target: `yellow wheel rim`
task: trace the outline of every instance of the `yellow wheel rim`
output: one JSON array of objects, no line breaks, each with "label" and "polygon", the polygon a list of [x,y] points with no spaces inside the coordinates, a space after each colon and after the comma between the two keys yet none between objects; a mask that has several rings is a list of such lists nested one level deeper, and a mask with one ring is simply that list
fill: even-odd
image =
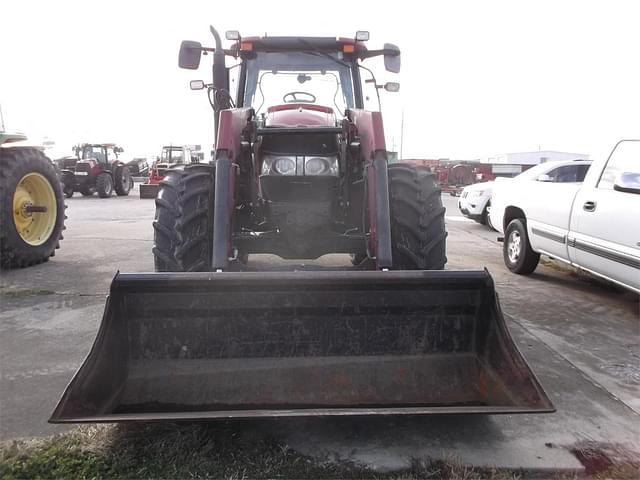
[{"label": "yellow wheel rim", "polygon": [[57,213],[57,205],[55,193],[49,181],[39,173],[28,173],[21,179],[16,188],[13,198],[13,218],[16,229],[23,241],[32,246],[42,245],[49,239],[56,225]]}]

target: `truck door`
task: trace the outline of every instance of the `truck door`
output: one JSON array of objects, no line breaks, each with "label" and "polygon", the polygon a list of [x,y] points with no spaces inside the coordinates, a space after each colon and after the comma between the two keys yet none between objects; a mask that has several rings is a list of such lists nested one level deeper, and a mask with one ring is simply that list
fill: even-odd
[{"label": "truck door", "polygon": [[636,289],[640,291],[640,140],[620,142],[616,145],[599,177],[595,182],[585,182],[575,199],[568,242],[571,259],[581,267]]},{"label": "truck door", "polygon": [[529,190],[532,194],[528,196],[528,204],[526,210],[528,231],[531,244],[534,250],[557,258],[568,259],[567,244],[566,240],[570,225],[569,221],[571,209],[577,192],[589,166],[582,163],[574,163],[553,168],[533,182],[521,187]]}]

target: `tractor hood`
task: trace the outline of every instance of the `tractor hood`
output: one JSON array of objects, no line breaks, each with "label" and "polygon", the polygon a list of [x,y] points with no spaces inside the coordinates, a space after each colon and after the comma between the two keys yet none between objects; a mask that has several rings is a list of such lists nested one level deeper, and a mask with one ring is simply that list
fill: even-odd
[{"label": "tractor hood", "polygon": [[268,108],[265,122],[265,127],[305,127],[336,126],[336,117],[332,108],[313,104],[293,103],[283,105],[273,106]]}]

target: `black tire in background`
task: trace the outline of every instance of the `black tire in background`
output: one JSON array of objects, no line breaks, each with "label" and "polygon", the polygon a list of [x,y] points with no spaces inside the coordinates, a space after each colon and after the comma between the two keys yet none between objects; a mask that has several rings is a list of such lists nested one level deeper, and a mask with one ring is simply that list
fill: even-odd
[{"label": "black tire in background", "polygon": [[442,204],[441,192],[434,175],[427,167],[397,163],[388,166],[390,212],[393,268],[411,270],[442,270],[446,262],[446,234],[444,218],[445,210]]},{"label": "black tire in background", "polygon": [[487,212],[486,219],[486,225],[491,229],[494,231],[498,231],[497,230],[493,225],[491,221],[490,212],[491,205],[491,201],[489,201],[486,207]]},{"label": "black tire in background", "polygon": [[504,262],[508,269],[514,273],[526,275],[532,273],[536,268],[539,262],[540,254],[532,250],[528,237],[526,226],[526,221],[523,217],[511,221],[506,228],[503,246],[503,256]]},{"label": "black tire in background", "polygon": [[117,195],[120,196],[126,196],[129,194],[131,187],[131,177],[128,166],[120,166],[116,168],[114,178],[115,176],[115,183],[114,187]]},{"label": "black tire in background", "polygon": [[487,204],[483,210],[479,223],[483,225],[487,225],[488,223],[488,218],[490,205],[490,201],[488,201]]},{"label": "black tire in background", "polygon": [[192,165],[179,165],[169,170],[161,183],[156,200],[156,211],[154,223],[154,244],[153,248],[155,271],[174,271],[185,272],[210,270],[213,239],[213,209],[215,194],[215,167],[205,164],[194,164]]},{"label": "black tire in background", "polygon": [[[21,147],[0,148],[0,268],[21,268],[44,262],[55,254],[55,249],[59,248],[64,228],[65,208],[61,182],[54,168],[47,157],[37,149]],[[46,240],[38,245],[32,245],[24,241],[16,227],[14,219],[13,205],[14,195],[19,183],[24,176],[33,173],[41,175],[48,183],[53,191],[56,207],[54,224]],[[48,213],[40,213],[37,215],[45,215]]]},{"label": "black tire in background", "polygon": [[73,174],[69,172],[62,173],[61,181],[63,185],[63,192],[66,198],[71,198],[73,195],[75,190],[74,188],[75,182],[75,178]]},{"label": "black tire in background", "polygon": [[96,189],[98,194],[100,198],[106,198],[110,197],[113,191],[113,181],[110,173],[105,172],[98,174],[96,181]]}]

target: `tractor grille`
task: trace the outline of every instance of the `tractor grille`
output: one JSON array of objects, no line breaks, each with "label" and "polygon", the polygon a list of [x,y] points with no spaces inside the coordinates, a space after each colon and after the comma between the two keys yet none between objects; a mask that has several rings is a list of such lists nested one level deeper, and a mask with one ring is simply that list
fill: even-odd
[{"label": "tractor grille", "polygon": [[89,163],[82,162],[78,162],[77,164],[76,162],[75,171],[78,172],[85,172],[89,173],[91,168],[89,164]]}]

